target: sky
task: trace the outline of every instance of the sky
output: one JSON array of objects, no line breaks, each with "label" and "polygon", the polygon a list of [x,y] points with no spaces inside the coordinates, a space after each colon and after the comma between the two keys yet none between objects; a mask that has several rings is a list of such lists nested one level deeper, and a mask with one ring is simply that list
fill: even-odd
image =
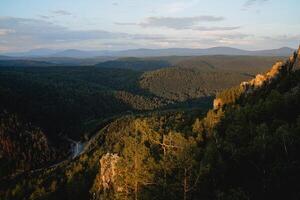
[{"label": "sky", "polygon": [[27,51],[33,49],[45,48],[54,49],[108,50],[118,50],[142,48],[206,48],[218,46],[228,46],[250,50],[267,49],[285,47],[297,48],[300,43],[300,14],[299,10],[300,0],[174,0],[70,0],[0,0],[0,52]]}]

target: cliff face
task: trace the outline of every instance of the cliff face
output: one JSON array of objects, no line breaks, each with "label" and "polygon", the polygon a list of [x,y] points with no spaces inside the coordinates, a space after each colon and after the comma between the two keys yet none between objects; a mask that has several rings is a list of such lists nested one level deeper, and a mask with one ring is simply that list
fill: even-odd
[{"label": "cliff face", "polygon": [[253,79],[247,82],[244,82],[240,84],[240,86],[244,91],[246,93],[250,93],[254,90],[261,87],[266,84],[270,83],[274,80],[275,80],[281,75],[286,72],[288,67],[287,63],[280,62],[276,62],[272,67],[270,71],[269,71],[265,74],[259,74]]},{"label": "cliff face", "polygon": [[299,48],[297,52],[294,56],[295,58],[296,56],[296,59],[293,66],[293,70],[299,70],[300,68],[300,45]]},{"label": "cliff face", "polygon": [[100,167],[100,172],[98,175],[98,180],[99,184],[98,188],[103,188],[104,190],[112,188],[114,186],[116,173],[116,165],[119,159],[119,156],[116,154],[106,153],[108,154],[103,155],[100,160],[100,164],[101,168]]},{"label": "cliff face", "polygon": [[[264,86],[269,84],[292,71],[295,71],[300,69],[300,45],[299,48],[286,62],[276,62],[268,72],[264,74],[259,74],[253,79],[249,81],[243,82],[240,84],[240,88],[242,91],[241,95],[247,95],[252,93],[256,90]],[[213,103],[213,105],[215,110],[220,108],[225,104],[222,98],[216,98]]]}]

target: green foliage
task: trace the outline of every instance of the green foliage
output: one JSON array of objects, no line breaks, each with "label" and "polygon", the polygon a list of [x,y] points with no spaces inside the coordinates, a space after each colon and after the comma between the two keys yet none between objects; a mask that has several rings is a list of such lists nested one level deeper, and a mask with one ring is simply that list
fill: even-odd
[{"label": "green foliage", "polygon": [[122,59],[121,59],[110,61],[103,62],[96,65],[98,67],[110,68],[127,69],[137,70],[144,71],[153,70],[170,66],[170,64],[168,61],[157,59],[158,60],[149,58],[151,59],[128,58],[124,58]]},{"label": "green foliage", "polygon": [[220,98],[221,99],[223,104],[225,105],[229,104],[233,104],[236,103],[237,99],[238,101],[240,97],[243,92],[243,89],[239,86],[235,86],[237,87],[231,87],[233,88],[226,89],[218,93],[217,92],[216,98]]},{"label": "green foliage", "polygon": [[153,159],[150,155],[150,150],[145,145],[140,135],[136,135],[133,137],[130,136],[125,139],[124,144],[124,148],[121,154],[121,158],[118,162],[118,171],[116,179],[121,194],[118,194],[118,196],[126,196],[127,199],[129,194],[133,194],[135,199],[139,199],[141,191],[140,191],[143,186],[146,185],[154,184],[153,180],[153,176],[151,172],[153,165]]},{"label": "green foliage", "polygon": [[141,87],[160,97],[172,100],[180,101],[184,101],[188,99],[192,99],[209,96],[215,95],[217,92],[229,87],[231,87],[241,82],[249,79],[250,77],[244,74],[233,72],[229,72],[220,70],[212,71],[204,71],[200,69],[196,68],[188,68],[172,67],[144,73],[140,81]]},{"label": "green foliage", "polygon": [[275,57],[253,56],[229,56],[217,55],[215,56],[198,56],[186,58],[183,58],[177,62],[176,61],[176,66],[187,68],[197,68],[202,70],[207,71],[221,70],[247,74],[254,76],[259,73],[263,73],[267,70],[277,61],[287,59],[283,57]]},{"label": "green foliage", "polygon": [[[299,108],[300,97],[299,99],[300,92],[298,84],[293,80],[298,80],[299,76],[299,71],[288,77],[283,81],[278,82],[277,85],[273,85],[273,89],[269,87],[264,88],[253,96],[249,97],[250,101],[244,99],[241,103],[241,107],[234,109],[228,109],[222,121],[217,127],[216,141],[218,142],[218,154],[223,159],[224,164],[216,166],[214,170],[218,171],[223,170],[223,174],[222,178],[217,177],[217,183],[216,188],[223,188],[224,195],[230,195],[226,194],[233,189],[242,192],[247,198],[254,199],[292,199],[298,196],[298,187],[296,182],[300,178],[298,173],[300,160],[296,155],[300,151],[299,146],[299,128],[298,120],[300,112]],[[281,86],[287,81],[295,84],[288,87]],[[227,166],[224,170],[223,166]]]},{"label": "green foliage", "polygon": [[94,119],[102,119],[131,109],[129,105],[117,99],[114,93],[115,90],[129,90],[130,87],[134,90],[139,90],[135,86],[135,82],[140,73],[128,70],[110,69],[99,69],[92,67],[60,67],[38,68],[27,68],[1,68],[0,73],[0,97],[0,110],[6,110],[12,113],[16,113],[22,118],[30,122],[43,129],[47,136],[56,141],[58,134],[68,135],[73,138],[78,140],[87,129],[85,124]]},{"label": "green foliage", "polygon": [[128,104],[132,106],[133,109],[138,110],[152,110],[157,109],[166,105],[171,102],[164,101],[160,98],[154,97],[147,97],[140,95],[135,95],[131,93],[123,91],[120,91],[116,93],[116,98],[122,100],[123,102]]},{"label": "green foliage", "polygon": [[244,56],[197,56],[195,57],[175,57],[165,58],[171,63],[173,63],[174,67],[165,68],[144,73],[140,81],[141,87],[160,97],[171,100],[178,101],[184,101],[188,99],[192,99],[214,95],[223,90],[239,84],[243,81],[249,80],[258,73],[262,73],[269,69],[276,60],[283,59],[282,57],[266,57]]}]

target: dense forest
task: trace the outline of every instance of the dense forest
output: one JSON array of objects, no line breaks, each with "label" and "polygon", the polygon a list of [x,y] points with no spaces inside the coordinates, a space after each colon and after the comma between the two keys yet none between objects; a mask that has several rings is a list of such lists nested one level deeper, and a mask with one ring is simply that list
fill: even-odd
[{"label": "dense forest", "polygon": [[[49,163],[57,161],[65,157],[67,155],[62,155],[64,151],[57,151],[49,145],[46,137],[44,133],[38,128],[26,123],[22,122],[17,116],[8,114],[9,113],[4,113],[1,115],[0,128],[0,170],[0,177],[6,176],[15,172],[18,170],[29,170],[35,168],[45,167]],[[57,155],[61,152],[61,155]]]},{"label": "dense forest", "polygon": [[160,97],[165,98],[170,100],[185,101],[188,99],[195,99],[208,96],[213,96],[218,92],[226,88],[228,88],[238,84],[243,81],[250,79],[258,73],[262,73],[268,70],[275,61],[284,59],[281,57],[262,57],[254,56],[256,57],[242,56],[200,56],[198,57],[180,57],[176,59],[171,57],[168,60],[172,63],[174,63],[174,67],[165,68],[147,72],[141,77],[140,84],[141,87]]},{"label": "dense forest", "polygon": [[[215,56],[210,57],[198,57],[168,57],[140,59],[130,58],[104,62],[95,66],[51,66],[44,66],[45,62],[39,67],[36,61],[32,67],[29,61],[24,62],[10,60],[11,66],[0,67],[0,110],[15,114],[43,130],[48,137],[56,139],[58,135],[64,135],[76,140],[81,139],[86,134],[104,119],[127,112],[179,107],[188,107],[202,105],[210,106],[206,97],[214,96],[218,91],[232,86],[242,81],[250,79],[251,75],[244,74],[256,63],[259,67],[259,72],[267,69],[262,67],[262,63],[269,63],[272,59],[277,61],[278,57],[247,57],[239,59],[234,56],[227,56],[228,64],[213,64],[217,67],[213,70],[204,68],[208,62],[202,60],[211,59]],[[235,71],[236,65],[243,65],[244,72]],[[168,64],[176,66],[166,68]],[[6,66],[8,61],[1,61]],[[156,71],[157,68],[165,68],[160,70]],[[176,64],[183,66],[179,68]]]},{"label": "dense forest", "polygon": [[125,68],[126,69],[130,69],[142,71],[145,71],[158,69],[166,67],[168,67],[172,64],[167,60],[159,59],[150,59],[127,58],[123,58],[121,59],[110,61],[102,62],[96,65],[97,67],[112,68],[117,68],[121,69]]},{"label": "dense forest", "polygon": [[[1,68],[0,73],[1,104],[3,110],[0,133],[4,145],[0,155],[1,170],[7,168],[4,161],[7,157],[18,158],[19,154],[13,155],[9,149],[17,145],[23,153],[21,160],[36,160],[30,167],[29,163],[11,162],[12,169],[21,169],[25,172],[1,177],[0,199],[175,199],[299,199],[300,160],[298,154],[300,146],[300,73],[299,69],[300,49],[285,62],[278,62],[267,72],[256,76],[251,72],[234,71],[234,67],[229,69],[214,67],[208,71],[196,66],[177,66],[151,71],[89,67]],[[58,149],[51,142],[61,135],[75,139],[86,138],[83,153],[72,159],[62,160],[57,154]],[[213,109],[210,104],[196,103],[181,107],[184,102],[207,96],[216,96]],[[13,140],[12,136],[28,142],[28,151]],[[160,91],[154,91],[149,77],[145,82],[145,77],[152,75],[153,82],[162,86]],[[40,152],[32,158],[28,158],[30,148]],[[177,84],[177,94],[165,92]],[[267,68],[260,67],[259,72],[264,72]],[[103,124],[103,120],[112,117],[107,123]],[[218,86],[212,87],[217,82]]]},{"label": "dense forest", "polygon": [[250,75],[243,74],[235,72],[230,72],[218,70],[219,71],[204,71],[200,69],[194,68],[188,68],[172,67],[174,68],[162,69],[145,73],[140,81],[141,87],[160,97],[172,100],[184,101],[188,99],[194,99],[202,97],[210,96],[214,96],[217,92],[246,80],[251,79]]}]

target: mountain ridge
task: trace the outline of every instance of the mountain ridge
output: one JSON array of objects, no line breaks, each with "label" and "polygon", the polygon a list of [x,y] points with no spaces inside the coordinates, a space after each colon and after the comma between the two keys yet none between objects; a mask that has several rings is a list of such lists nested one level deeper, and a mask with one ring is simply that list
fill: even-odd
[{"label": "mountain ridge", "polygon": [[295,50],[288,47],[282,47],[277,49],[255,50],[245,50],[237,48],[229,47],[212,47],[210,48],[201,48],[197,49],[191,48],[177,48],[155,49],[147,49],[143,48],[141,49],[134,49],[115,51],[104,50],[98,51],[89,51],[74,49],[59,50],[43,49],[35,49],[25,52],[20,52],[2,53],[3,56],[20,57],[69,57],[86,58],[90,58],[100,56],[130,57],[145,57],[168,56],[190,56],[213,55],[234,55],[269,56],[288,56]]}]

